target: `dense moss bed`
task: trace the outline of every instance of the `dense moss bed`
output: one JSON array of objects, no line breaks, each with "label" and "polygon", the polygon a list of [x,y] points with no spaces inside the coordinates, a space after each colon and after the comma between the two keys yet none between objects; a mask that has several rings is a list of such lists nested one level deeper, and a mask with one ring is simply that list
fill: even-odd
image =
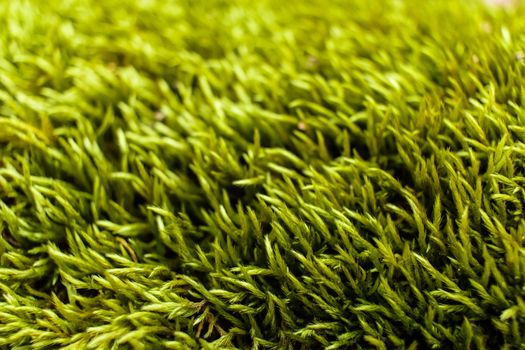
[{"label": "dense moss bed", "polygon": [[423,349],[525,349],[525,8],[518,2],[387,0],[288,0],[284,1],[154,0],[13,0],[0,2],[0,349]]}]

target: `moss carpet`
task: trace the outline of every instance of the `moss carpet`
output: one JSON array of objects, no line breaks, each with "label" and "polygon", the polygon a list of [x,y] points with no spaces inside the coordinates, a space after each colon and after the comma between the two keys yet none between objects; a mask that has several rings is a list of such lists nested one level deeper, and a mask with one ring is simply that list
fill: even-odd
[{"label": "moss carpet", "polygon": [[525,8],[517,2],[487,4],[474,1],[366,0],[157,1],[1,0],[0,6],[0,349],[333,349],[525,349]]}]

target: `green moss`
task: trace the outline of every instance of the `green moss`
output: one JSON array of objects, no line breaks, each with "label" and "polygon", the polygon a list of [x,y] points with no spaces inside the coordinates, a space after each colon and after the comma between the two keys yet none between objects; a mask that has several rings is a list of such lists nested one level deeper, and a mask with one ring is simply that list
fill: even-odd
[{"label": "green moss", "polygon": [[525,7],[517,5],[489,8],[475,1],[320,1],[289,0],[231,1],[10,0],[0,2],[0,349],[334,349],[525,348]]}]

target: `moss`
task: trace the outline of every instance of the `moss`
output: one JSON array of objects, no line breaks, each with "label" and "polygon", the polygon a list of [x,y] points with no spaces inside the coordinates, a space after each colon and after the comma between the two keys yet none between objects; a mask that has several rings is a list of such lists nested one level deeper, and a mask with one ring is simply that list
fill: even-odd
[{"label": "moss", "polygon": [[525,344],[525,89],[525,8],[517,2],[489,7],[477,1],[307,1],[297,0],[107,1],[12,0],[0,2],[0,349],[334,349],[523,348]]}]

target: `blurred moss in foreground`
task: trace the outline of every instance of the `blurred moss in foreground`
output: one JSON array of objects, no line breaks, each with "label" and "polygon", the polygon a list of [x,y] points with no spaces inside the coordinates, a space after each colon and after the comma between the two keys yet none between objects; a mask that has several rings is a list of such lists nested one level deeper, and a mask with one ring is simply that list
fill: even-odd
[{"label": "blurred moss in foreground", "polygon": [[221,1],[13,0],[0,2],[0,349],[431,349],[525,349],[525,9],[514,1],[502,6],[472,1],[375,0],[371,1]]}]

